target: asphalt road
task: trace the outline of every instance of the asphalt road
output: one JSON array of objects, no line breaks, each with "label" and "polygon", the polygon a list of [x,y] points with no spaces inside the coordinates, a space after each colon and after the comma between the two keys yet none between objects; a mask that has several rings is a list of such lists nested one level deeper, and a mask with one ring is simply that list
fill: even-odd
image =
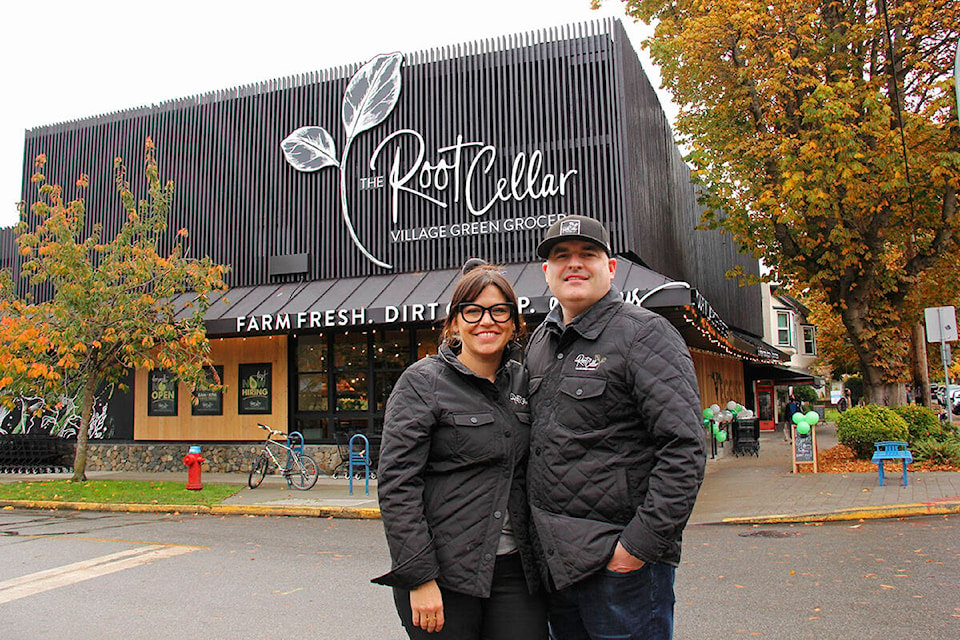
[{"label": "asphalt road", "polygon": [[[268,638],[293,636],[342,640],[401,640],[404,636],[395,617],[389,590],[369,583],[369,578],[386,570],[389,564],[380,521],[277,517],[229,517],[0,510],[0,637],[7,639]],[[690,526],[686,532],[683,564],[677,579],[677,640],[746,638],[913,639],[960,638],[960,517],[940,517],[821,525],[735,526]]]}]

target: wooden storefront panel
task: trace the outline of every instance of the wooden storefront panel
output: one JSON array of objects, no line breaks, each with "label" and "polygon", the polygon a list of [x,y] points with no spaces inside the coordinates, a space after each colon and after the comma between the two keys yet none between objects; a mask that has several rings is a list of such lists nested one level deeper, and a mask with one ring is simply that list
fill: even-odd
[{"label": "wooden storefront panel", "polygon": [[[211,340],[211,358],[214,365],[222,365],[224,370],[223,415],[192,415],[190,390],[184,385],[178,385],[176,416],[148,416],[148,372],[139,369],[136,374],[136,392],[134,416],[134,439],[140,441],[151,440],[174,441],[245,441],[262,439],[265,433],[256,426],[259,421],[282,431],[287,431],[288,414],[287,336],[280,335],[261,337],[220,339]],[[270,363],[272,371],[271,390],[271,414],[240,414],[238,410],[240,386],[238,376],[240,364]]]},{"label": "wooden storefront panel", "polygon": [[742,362],[733,358],[721,356],[693,349],[691,351],[698,383],[702,407],[708,407],[715,403],[723,407],[731,400],[744,404],[746,399],[743,366]]}]

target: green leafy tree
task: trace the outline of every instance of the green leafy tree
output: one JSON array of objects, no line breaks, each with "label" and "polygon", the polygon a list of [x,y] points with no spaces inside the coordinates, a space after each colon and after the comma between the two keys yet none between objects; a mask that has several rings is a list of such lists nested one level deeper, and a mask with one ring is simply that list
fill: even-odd
[{"label": "green leafy tree", "polygon": [[[207,385],[203,367],[208,365],[209,345],[202,320],[211,291],[225,288],[223,277],[227,269],[206,258],[187,258],[187,230],[181,229],[171,239],[166,227],[174,190],[172,182],[161,183],[151,140],[146,142],[145,171],[149,197],[139,202],[131,191],[122,159],[115,159],[116,186],[127,220],[114,238],[103,238],[99,224],[85,236],[86,205],[82,196],[65,202],[61,187],[47,182],[42,173],[46,158],[38,156],[32,181],[38,186],[39,198],[29,211],[21,209],[21,221],[16,229],[19,251],[24,258],[23,275],[33,287],[47,288],[51,293],[40,302],[17,296],[9,275],[0,281],[0,390],[9,402],[10,394],[25,393],[43,395],[51,404],[79,397],[81,412],[73,480],[85,480],[88,433],[95,394],[101,383],[119,383],[125,371],[139,367],[151,369],[160,367],[174,371],[180,380],[194,387]],[[80,194],[88,185],[88,177],[81,176],[76,185]],[[172,245],[168,252],[159,249],[164,244]]]},{"label": "green leafy tree", "polygon": [[960,186],[960,132],[952,83],[954,52],[960,27],[960,4],[954,0],[888,1],[780,0],[776,2],[676,0],[626,0],[627,14],[657,26],[648,47],[680,109],[675,126],[690,148],[696,176],[704,184],[705,223],[729,231],[739,246],[769,264],[778,280],[820,292],[841,323],[860,364],[869,402],[892,405],[902,401],[910,341],[905,329],[918,321],[913,293],[945,257],[958,251],[957,191]]}]

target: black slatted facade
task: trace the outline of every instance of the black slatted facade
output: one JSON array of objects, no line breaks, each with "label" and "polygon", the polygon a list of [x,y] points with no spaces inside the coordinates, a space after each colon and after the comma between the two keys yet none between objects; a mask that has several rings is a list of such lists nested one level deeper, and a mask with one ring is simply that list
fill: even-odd
[{"label": "black slatted facade", "polygon": [[[26,133],[23,199],[29,204],[36,195],[30,180],[33,157],[46,153],[45,176],[72,197],[77,176],[88,174],[87,224],[102,224],[105,238],[114,235],[125,219],[114,186],[114,157],[124,157],[134,194],[147,193],[141,165],[146,137],[153,139],[162,177],[173,181],[176,189],[169,234],[188,228],[192,253],[230,266],[228,295],[215,297],[206,317],[209,336],[221,339],[220,358],[237,360],[225,373],[237,381],[240,364],[264,361],[264,352],[249,361],[243,338],[285,334],[286,350],[276,350],[274,371],[287,370],[287,388],[274,388],[277,427],[300,430],[310,442],[331,443],[338,428],[379,433],[385,399],[404,366],[436,348],[436,328],[466,258],[478,256],[503,265],[531,325],[544,316],[551,301],[535,249],[547,226],[565,214],[585,214],[602,220],[610,231],[614,252],[622,257],[615,282],[629,300],[655,309],[676,324],[691,348],[758,362],[760,350],[728,337],[727,326],[761,336],[760,287],[739,287],[723,275],[736,265],[757,274],[757,260],[738,254],[727,235],[696,230],[701,212],[689,171],[673,141],[671,128],[620,22],[610,20],[403,55],[397,101],[349,143],[343,122],[345,93],[364,68],[392,58],[384,53],[366,62],[31,130]],[[198,425],[189,416],[137,418],[137,441],[160,437],[160,425],[180,425],[191,440],[242,440],[243,420],[258,435],[253,418],[229,407],[222,417]],[[286,159],[280,144],[301,127],[323,127],[329,134],[337,164],[309,172],[299,171]],[[10,228],[0,230],[0,266],[17,272],[20,262]],[[124,432],[107,437],[133,440],[133,409],[124,409]],[[146,390],[137,387],[135,407],[144,404]],[[687,311],[707,322],[690,322]]]},{"label": "black slatted facade", "polygon": [[[86,195],[91,224],[102,221],[107,234],[115,232],[123,218],[113,185],[113,158],[125,158],[135,192],[144,193],[140,162],[146,137],[154,139],[162,175],[177,185],[170,229],[189,228],[192,252],[232,266],[228,284],[234,287],[455,268],[467,258],[479,255],[504,264],[530,261],[544,227],[400,242],[392,234],[478,222],[505,225],[505,221],[577,213],[595,216],[609,225],[615,252],[633,252],[654,270],[697,287],[730,324],[760,334],[759,290],[738,288],[722,275],[737,263],[756,272],[756,261],[739,256],[726,238],[694,230],[700,213],[686,167],[674,145],[669,124],[619,21],[612,20],[426,51],[403,57],[400,99],[385,121],[355,137],[343,167],[347,210],[360,241],[375,257],[392,266],[386,270],[365,257],[348,235],[341,204],[340,172],[331,166],[309,174],[295,170],[283,157],[280,142],[300,126],[322,126],[331,134],[339,158],[345,143],[341,114],[344,92],[359,64],[27,131],[25,158],[48,154],[47,179],[69,186],[81,172],[91,176]],[[444,203],[445,207],[400,189],[394,223],[389,172],[393,154],[399,150],[404,171],[415,165],[416,138],[401,134],[386,144],[374,168],[369,163],[377,146],[399,129],[417,131],[423,142],[424,163],[452,162],[453,153],[438,150],[463,140],[493,147],[496,158],[484,173],[490,154],[478,161],[470,183],[465,175],[480,146],[463,147],[459,177],[447,170],[447,189],[419,186],[414,179],[404,185]],[[536,150],[543,156],[540,176],[574,171],[563,196],[510,198],[477,215],[466,207],[466,190],[480,203],[493,198],[499,178],[510,180],[517,156],[530,160]],[[271,258],[306,255],[307,272],[270,275]],[[29,164],[25,167],[24,198],[33,198]],[[360,180],[380,177],[383,186],[362,189]]]}]

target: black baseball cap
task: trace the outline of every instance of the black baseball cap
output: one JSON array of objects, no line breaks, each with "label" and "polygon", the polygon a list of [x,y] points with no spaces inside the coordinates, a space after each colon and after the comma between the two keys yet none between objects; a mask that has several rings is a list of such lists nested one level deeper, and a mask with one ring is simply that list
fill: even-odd
[{"label": "black baseball cap", "polygon": [[549,227],[543,239],[537,247],[537,255],[543,259],[547,259],[553,246],[561,242],[569,240],[581,240],[590,242],[599,246],[610,256],[612,255],[608,230],[597,220],[586,216],[574,215],[569,215],[559,220]]}]

